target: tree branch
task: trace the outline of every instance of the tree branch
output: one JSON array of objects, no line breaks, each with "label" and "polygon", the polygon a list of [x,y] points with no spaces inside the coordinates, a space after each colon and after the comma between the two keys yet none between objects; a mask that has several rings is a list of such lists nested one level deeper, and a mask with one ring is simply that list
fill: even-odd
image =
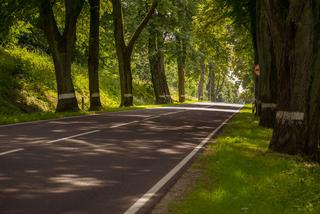
[{"label": "tree branch", "polygon": [[127,47],[129,51],[132,51],[133,48],[135,43],[139,37],[141,33],[148,23],[154,12],[158,4],[158,0],[154,0],[148,12],[141,23],[139,25],[132,36],[129,42]]}]

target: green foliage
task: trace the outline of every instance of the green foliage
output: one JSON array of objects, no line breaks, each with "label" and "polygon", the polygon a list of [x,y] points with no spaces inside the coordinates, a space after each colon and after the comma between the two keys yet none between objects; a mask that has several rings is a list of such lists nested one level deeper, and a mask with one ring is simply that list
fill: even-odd
[{"label": "green foliage", "polygon": [[179,202],[172,203],[169,213],[175,213],[179,214],[190,213],[194,214],[199,213],[259,213],[263,214],[284,213],[313,213],[315,214],[320,212],[320,188],[319,184],[320,176],[320,166],[318,165],[305,162],[297,157],[291,157],[278,154],[268,151],[268,145],[273,131],[258,126],[258,120],[252,116],[250,106],[247,106],[224,128],[222,136],[218,137],[215,144],[210,145],[208,151],[199,158],[193,167],[201,170],[202,176],[193,187],[191,191]]}]

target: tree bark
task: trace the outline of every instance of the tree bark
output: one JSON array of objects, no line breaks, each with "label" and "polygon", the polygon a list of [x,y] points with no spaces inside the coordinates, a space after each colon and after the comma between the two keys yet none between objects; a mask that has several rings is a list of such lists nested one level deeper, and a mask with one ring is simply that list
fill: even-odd
[{"label": "tree bark", "polygon": [[41,26],[47,38],[52,55],[55,69],[55,73],[57,82],[58,98],[58,103],[55,111],[61,112],[68,111],[78,111],[79,109],[72,80],[71,73],[72,55],[76,39],[76,25],[78,17],[82,9],[83,5],[83,0],[73,0],[65,1],[66,17],[64,32],[61,34],[57,26],[57,25],[52,8],[51,0],[41,0],[39,3],[40,16]]},{"label": "tree bark", "polygon": [[139,36],[151,18],[157,6],[158,2],[157,0],[153,1],[153,2],[148,12],[142,21],[133,34],[127,45],[125,41],[122,6],[121,4],[121,0],[112,0],[113,10],[114,34],[115,41],[119,67],[120,82],[121,88],[121,102],[120,106],[133,106],[133,91],[132,82],[131,61],[131,57],[135,43],[139,37]]},{"label": "tree bark", "polygon": [[90,110],[97,110],[101,109],[101,105],[99,89],[99,35],[100,13],[100,0],[89,0],[90,8],[90,28],[89,47],[88,68],[90,99]]},{"label": "tree bark", "polygon": [[319,130],[319,100],[320,94],[319,85],[320,81],[319,70],[319,58],[318,51],[320,39],[319,32],[319,24],[320,20],[319,13],[320,0],[315,0],[299,1],[289,0],[284,2],[273,0],[264,0],[273,43],[278,77],[278,91],[277,108],[275,128],[270,145],[270,149],[280,152],[291,154],[300,154],[309,156],[319,161],[319,141],[320,137]]},{"label": "tree bark", "polygon": [[186,43],[185,39],[180,39],[178,35],[176,39],[177,45],[177,50],[178,52],[177,57],[178,75],[178,86],[179,98],[179,102],[185,102],[185,76],[186,58]]},{"label": "tree bark", "polygon": [[215,71],[214,64],[211,62],[209,62],[209,73],[208,90],[208,100],[212,101],[210,102],[214,102],[216,101],[215,88]]},{"label": "tree bark", "polygon": [[203,87],[204,83],[205,71],[205,64],[204,59],[202,59],[200,65],[200,75],[198,87],[198,101],[203,101]]},{"label": "tree bark", "polygon": [[158,30],[154,29],[150,29],[149,32],[149,43],[148,47],[149,61],[152,80],[153,87],[157,105],[158,104],[167,104],[172,103],[172,101],[165,73],[164,59],[163,48],[164,40],[163,36]]},{"label": "tree bark", "polygon": [[277,94],[277,72],[275,63],[275,59],[269,26],[267,22],[267,18],[265,12],[266,10],[260,0],[257,3],[257,46],[258,60],[260,68],[260,77],[259,75],[260,83],[259,88],[260,92],[259,96],[260,96],[261,105],[260,114],[260,125],[266,127],[273,128],[275,123]]}]

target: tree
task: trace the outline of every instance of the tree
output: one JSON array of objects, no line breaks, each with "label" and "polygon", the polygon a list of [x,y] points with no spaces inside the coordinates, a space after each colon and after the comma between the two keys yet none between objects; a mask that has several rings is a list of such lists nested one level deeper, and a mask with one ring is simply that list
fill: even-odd
[{"label": "tree", "polygon": [[178,82],[179,102],[185,102],[185,78],[187,58],[187,48],[189,44],[192,31],[192,18],[195,14],[196,5],[195,1],[190,0],[186,1],[182,0],[178,0],[173,2],[175,9],[175,15],[177,19],[176,28],[174,34],[175,34],[176,48],[177,65],[178,73]]},{"label": "tree", "polygon": [[150,68],[154,92],[157,104],[167,104],[172,102],[172,101],[167,81],[165,72],[164,57],[163,49],[164,43],[164,33],[160,31],[157,27],[152,25],[153,26],[149,28],[149,40],[148,51]]},{"label": "tree", "polygon": [[203,90],[205,75],[205,71],[206,67],[205,64],[205,60],[203,56],[200,63],[200,75],[198,87],[198,99],[199,101],[203,101]]},{"label": "tree", "polygon": [[128,43],[126,44],[124,31],[123,14],[121,0],[112,0],[113,10],[114,34],[115,41],[118,60],[121,90],[121,106],[133,106],[133,92],[132,81],[131,62],[131,58],[134,46],[141,33],[148,23],[154,12],[157,6],[158,2],[157,0],[154,0],[148,12],[142,21],[136,29],[133,34]]},{"label": "tree", "polygon": [[176,45],[178,53],[177,54],[177,58],[178,76],[178,88],[179,98],[179,102],[185,102],[185,70],[186,66],[187,50],[187,40],[178,36],[176,36]]},{"label": "tree", "polygon": [[278,80],[276,121],[272,139],[270,144],[270,148],[275,151],[291,154],[299,154],[306,155],[320,162],[320,104],[319,100],[320,94],[320,57],[319,53],[320,37],[320,9],[320,0],[300,1],[288,0],[284,1],[268,0],[263,0],[263,5],[266,9],[268,23],[270,27],[270,33],[273,43]]},{"label": "tree", "polygon": [[215,67],[213,63],[213,62],[210,61],[208,66],[209,70],[208,85],[207,84],[208,96],[208,100],[212,101],[210,102],[214,102],[216,101],[215,86],[216,82],[215,84]]},{"label": "tree", "polygon": [[99,72],[98,74],[99,68],[99,40],[100,6],[100,0],[89,0],[90,8],[90,26],[89,49],[88,66],[89,80],[90,102],[90,109],[93,110],[98,110],[101,108],[101,104],[99,90]]},{"label": "tree", "polygon": [[64,1],[65,9],[65,24],[63,32],[61,33],[57,25],[54,14],[53,9],[53,3],[49,0],[42,0],[37,4],[39,4],[40,16],[41,27],[46,35],[47,39],[53,59],[54,64],[57,83],[58,97],[58,103],[55,111],[63,112],[64,111],[75,111],[79,110],[71,75],[72,55],[76,39],[76,26],[78,17],[82,9],[84,1],[82,0],[68,0]]},{"label": "tree", "polygon": [[270,30],[267,21],[266,14],[266,10],[260,0],[257,3],[257,22],[256,20],[257,28],[256,26],[257,31],[256,35],[257,39],[257,47],[258,61],[260,69],[260,77],[259,75],[260,82],[259,86],[261,106],[260,119],[260,125],[266,127],[273,128],[275,120],[276,105],[277,95],[277,73],[275,63],[275,58],[273,48],[272,41],[270,37]]}]

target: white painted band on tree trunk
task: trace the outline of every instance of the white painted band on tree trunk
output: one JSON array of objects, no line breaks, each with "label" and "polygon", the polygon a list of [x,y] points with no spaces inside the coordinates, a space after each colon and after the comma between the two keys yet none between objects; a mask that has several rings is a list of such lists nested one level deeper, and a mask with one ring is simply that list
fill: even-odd
[{"label": "white painted band on tree trunk", "polygon": [[129,98],[134,96],[131,94],[124,94],[124,97]]},{"label": "white painted band on tree trunk", "polygon": [[180,97],[185,97],[185,95],[180,95]]},{"label": "white painted band on tree trunk", "polygon": [[91,94],[91,97],[94,98],[99,97],[99,93],[95,93]]},{"label": "white painted band on tree trunk", "polygon": [[160,95],[162,96],[158,96],[161,98],[166,98],[166,95]]},{"label": "white painted band on tree trunk", "polygon": [[283,111],[279,111],[276,113],[276,117],[278,120],[282,120],[297,121],[303,121],[304,119],[304,113],[302,112],[293,112]]},{"label": "white painted band on tree trunk", "polygon": [[276,108],[277,106],[277,104],[273,103],[261,103],[261,108]]},{"label": "white painted band on tree trunk", "polygon": [[59,100],[68,99],[75,98],[75,94],[73,93],[67,93],[63,94],[59,94],[58,97]]}]

